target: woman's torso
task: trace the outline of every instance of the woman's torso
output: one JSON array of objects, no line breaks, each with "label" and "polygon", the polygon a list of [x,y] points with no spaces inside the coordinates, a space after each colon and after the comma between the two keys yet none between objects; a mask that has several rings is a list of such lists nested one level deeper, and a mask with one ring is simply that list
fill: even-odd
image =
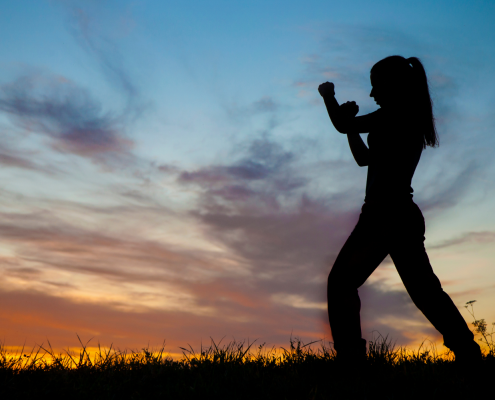
[{"label": "woman's torso", "polygon": [[394,203],[411,200],[413,191],[411,184],[412,179],[423,150],[423,136],[411,112],[386,111],[382,109],[376,111],[376,120],[368,136],[369,158],[365,202]]}]

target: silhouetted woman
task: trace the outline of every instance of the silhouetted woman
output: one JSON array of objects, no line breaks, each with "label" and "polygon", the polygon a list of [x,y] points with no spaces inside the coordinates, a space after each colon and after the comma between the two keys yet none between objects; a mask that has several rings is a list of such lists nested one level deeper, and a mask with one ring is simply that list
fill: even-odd
[{"label": "silhouetted woman", "polygon": [[[365,202],[357,224],[338,255],[328,278],[328,314],[336,351],[339,359],[354,362],[366,359],[366,340],[361,337],[359,288],[386,257],[390,255],[405,286],[414,303],[443,336],[445,345],[453,351],[457,361],[469,362],[479,360],[481,356],[480,348],[456,306],[442,288],[439,280],[433,271],[424,247],[425,224],[421,211],[412,199],[411,181],[423,149],[437,146],[438,142],[426,74],[422,64],[418,58],[412,57],[390,56],[376,63],[371,70],[371,94],[380,108],[370,114],[356,117],[359,109],[355,102],[348,102],[340,106],[335,98],[333,83],[323,83],[318,89],[325,102],[331,120],[337,131],[347,135],[351,151],[359,166],[368,166]],[[368,148],[361,138],[359,133],[368,133]]]}]

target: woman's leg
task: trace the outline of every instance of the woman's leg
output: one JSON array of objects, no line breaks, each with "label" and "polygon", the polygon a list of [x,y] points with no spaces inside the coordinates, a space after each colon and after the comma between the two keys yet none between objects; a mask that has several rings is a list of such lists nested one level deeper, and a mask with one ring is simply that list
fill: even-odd
[{"label": "woman's leg", "polygon": [[360,309],[361,305],[357,289],[362,285],[388,254],[385,244],[377,234],[371,230],[371,224],[367,223],[362,214],[360,220],[341,250],[328,277],[327,295],[328,303],[328,313],[335,349],[340,357],[347,358],[364,357],[366,353],[366,340],[361,338]]},{"label": "woman's leg", "polygon": [[444,336],[444,344],[452,350],[457,355],[470,353],[476,358],[479,354],[479,347],[473,340],[474,336],[456,306],[448,295],[442,288],[440,281],[434,273],[424,247],[424,219],[418,207],[414,205],[404,218],[400,218],[404,224],[396,227],[392,233],[394,238],[390,251],[391,257],[404,284],[414,303],[434,326]]}]

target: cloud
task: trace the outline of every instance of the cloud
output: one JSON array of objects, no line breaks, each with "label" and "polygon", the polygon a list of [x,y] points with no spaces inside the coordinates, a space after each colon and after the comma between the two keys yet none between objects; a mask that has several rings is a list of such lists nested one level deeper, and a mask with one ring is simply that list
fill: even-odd
[{"label": "cloud", "polygon": [[53,169],[41,165],[33,161],[32,160],[33,156],[33,152],[22,151],[18,149],[13,148],[3,142],[0,146],[0,164],[5,167],[11,167],[23,169],[33,171],[40,171],[44,172],[49,173],[53,172]]},{"label": "cloud", "polygon": [[130,120],[137,118],[148,107],[142,102],[141,94],[138,88],[131,78],[124,66],[124,59],[115,42],[102,32],[101,25],[97,24],[96,14],[90,14],[89,10],[84,8],[84,2],[81,7],[74,4],[69,6],[70,22],[70,30],[73,36],[82,48],[95,59],[104,75],[111,84],[120,91],[124,92],[126,99],[126,104],[123,114]]},{"label": "cloud", "polygon": [[[3,264],[5,280],[0,291],[5,296],[22,288],[27,298],[44,297],[43,303],[55,305],[51,310],[51,317],[42,323],[36,307],[26,308],[21,312],[14,306],[5,317],[16,327],[21,320],[37,324],[37,331],[56,340],[64,335],[64,343],[77,332],[101,331],[101,324],[105,325],[104,313],[120,316],[120,323],[125,325],[135,317],[139,320],[146,315],[153,316],[160,326],[174,327],[170,336],[153,333],[153,339],[170,337],[182,346],[187,338],[194,338],[196,344],[203,337],[210,335],[218,338],[228,333],[243,338],[262,335],[285,342],[292,328],[302,329],[307,322],[307,317],[299,318],[297,323],[290,323],[281,333],[272,317],[273,309],[249,290],[245,283],[249,273],[242,269],[243,260],[221,252],[201,251],[194,247],[185,249],[162,242],[142,237],[135,223],[131,231],[125,229],[126,218],[121,207],[118,214],[122,225],[115,221],[112,232],[104,232],[101,228],[90,229],[76,226],[74,220],[65,222],[63,208],[59,207],[57,213],[46,212],[25,214],[3,213],[0,229],[5,242],[16,256]],[[78,308],[81,313],[94,309],[97,302],[101,312],[93,313],[93,322],[86,321],[87,325],[72,323],[63,312],[65,308]],[[147,227],[159,225],[162,212],[158,210],[151,212]],[[281,314],[284,321],[290,321],[290,308],[285,307]],[[91,219],[90,209],[80,209],[78,213],[84,213],[87,221]],[[123,334],[115,327],[105,329],[115,335]],[[148,331],[140,323],[140,332]],[[137,211],[142,223],[144,214]],[[50,289],[55,284],[57,291]],[[49,299],[53,295],[60,299]],[[185,327],[181,321],[188,321]],[[110,208],[107,214],[113,214]]]},{"label": "cloud", "polygon": [[180,172],[180,170],[177,166],[168,164],[163,164],[155,165],[155,163],[152,163],[153,166],[157,166],[155,167],[161,172],[171,174],[175,174],[179,172]]},{"label": "cloud", "polygon": [[[108,233],[103,233],[97,228],[93,229],[83,228],[64,220],[64,212],[60,210],[56,213],[48,211],[37,213],[2,213],[2,221],[0,225],[0,229],[5,241],[15,245],[22,259],[36,260],[38,263],[60,267],[67,270],[100,272],[107,276],[112,276],[116,279],[154,280],[162,273],[169,276],[173,275],[172,271],[177,268],[187,273],[187,266],[194,263],[195,256],[170,248],[166,245],[138,236]],[[124,267],[132,263],[132,260],[139,260],[141,265],[149,263],[151,276],[145,273],[132,273]],[[107,264],[112,258],[120,260],[120,268],[114,268]],[[88,217],[91,215],[90,210],[79,207],[79,212],[85,212]],[[125,214],[125,210],[121,206],[118,210],[119,216]],[[191,280],[194,276],[192,269],[188,275]],[[156,221],[156,216],[160,211],[156,210],[153,217]],[[196,260],[200,264],[206,260]],[[106,210],[109,215],[112,210]],[[23,271],[32,271],[28,268]],[[140,218],[144,218],[143,212]]]},{"label": "cloud", "polygon": [[445,166],[437,176],[430,180],[428,186],[423,188],[421,192],[417,197],[422,209],[425,213],[438,212],[448,208],[454,207],[472,188],[473,176],[480,170],[476,162],[472,161],[466,165],[461,167],[460,172],[447,171],[449,166]]},{"label": "cloud", "polygon": [[281,110],[283,108],[281,103],[280,103],[271,96],[264,95],[259,99],[246,105],[235,101],[225,104],[223,101],[221,105],[224,110],[228,118],[234,122],[238,126],[249,124],[253,118],[267,116],[270,120],[271,128],[273,128],[277,123],[276,119],[277,115]]},{"label": "cloud", "polygon": [[429,249],[438,249],[472,243],[473,244],[484,244],[491,243],[495,241],[495,232],[489,231],[483,231],[481,232],[468,232],[461,235],[459,237],[450,239],[429,247]]},{"label": "cloud", "polygon": [[264,202],[277,208],[275,192],[281,196],[291,193],[305,185],[306,179],[293,173],[292,163],[296,157],[293,152],[284,150],[280,144],[270,140],[266,136],[250,142],[245,155],[238,161],[230,165],[213,165],[193,171],[182,171],[178,177],[178,182],[184,184],[194,184],[206,190],[203,198],[211,207],[219,205],[222,199],[226,200],[241,198]]},{"label": "cloud", "polygon": [[271,112],[275,111],[279,107],[277,103],[274,101],[272,97],[268,96],[264,96],[259,100],[255,102],[254,102],[252,106],[253,112],[258,113]]},{"label": "cloud", "polygon": [[[165,340],[166,351],[180,354],[179,346],[183,347],[190,343],[195,349],[210,342],[210,336],[217,342],[224,338],[225,342],[234,339],[252,341],[258,338],[259,342],[287,346],[291,331],[282,331],[277,325],[277,321],[272,319],[255,320],[248,323],[217,317],[185,314],[179,311],[160,311],[150,310],[143,312],[121,311],[98,304],[76,302],[38,292],[0,291],[1,304],[9,304],[9,310],[3,308],[0,312],[0,320],[5,328],[2,337],[2,344],[8,346],[25,342],[27,347],[46,342],[46,337],[56,349],[80,347],[76,334],[84,341],[91,339],[90,345],[96,346],[99,342],[103,347],[112,344],[114,348],[138,350],[147,345],[160,347]],[[304,326],[307,321],[303,318],[296,322],[298,328]]]},{"label": "cloud", "polygon": [[[11,82],[0,87],[0,112],[6,113],[15,125],[27,131],[41,134],[48,138],[48,143],[53,150],[83,157],[102,167],[112,169],[138,163],[137,159],[132,152],[135,143],[127,135],[134,123],[150,105],[143,100],[139,89],[124,66],[124,59],[115,41],[103,33],[101,27],[96,18],[100,13],[99,5],[71,1],[60,3],[70,17],[69,29],[79,45],[95,60],[106,81],[123,96],[124,104],[114,106],[112,111],[108,111],[90,92],[65,76],[39,72],[26,74]],[[33,166],[25,160],[0,156],[0,162],[23,168],[29,168]]]},{"label": "cloud", "polygon": [[130,152],[133,146],[133,142],[124,136],[122,122],[119,118],[108,112],[104,112],[100,103],[95,100],[89,93],[64,77],[36,75],[22,77],[13,82],[0,87],[0,110],[9,115],[16,125],[28,131],[43,135],[48,138],[52,148],[59,152],[70,153],[87,158],[98,164],[107,164],[130,157]]}]

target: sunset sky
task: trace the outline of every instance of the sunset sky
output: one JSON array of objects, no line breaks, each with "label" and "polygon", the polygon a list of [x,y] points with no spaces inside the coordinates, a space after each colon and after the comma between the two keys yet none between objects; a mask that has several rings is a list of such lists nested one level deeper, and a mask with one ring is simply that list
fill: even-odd
[{"label": "sunset sky", "polygon": [[[374,63],[389,55],[417,56],[423,61],[429,77],[441,147],[425,150],[413,180],[414,198],[426,217],[426,247],[434,270],[467,321],[473,320],[463,306],[474,299],[476,316],[495,323],[495,19],[494,1],[306,1],[239,0],[95,1],[4,0],[0,9],[0,275],[0,341],[8,346],[50,343],[56,348],[76,347],[79,340],[136,349],[163,344],[173,354],[188,343],[195,347],[210,340],[254,340],[276,346],[287,346],[291,335],[307,340],[332,340],[326,314],[326,277],[339,251],[357,221],[364,196],[367,169],[356,166],[345,137],[333,129],[316,87],[325,80],[335,82],[337,101],[356,100],[363,115],[377,108],[370,94],[369,72]],[[398,345],[417,346],[425,339],[440,343],[440,336],[410,300],[389,257],[361,289],[364,338],[388,334]]]}]

